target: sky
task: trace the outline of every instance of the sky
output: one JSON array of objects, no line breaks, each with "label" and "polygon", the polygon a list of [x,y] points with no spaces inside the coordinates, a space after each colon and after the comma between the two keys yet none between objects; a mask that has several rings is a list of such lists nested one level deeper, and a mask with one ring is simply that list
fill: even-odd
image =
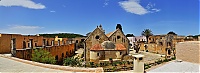
[{"label": "sky", "polygon": [[107,33],[111,32],[115,30],[117,24],[122,24],[123,32],[126,34],[130,33],[136,36],[140,36],[142,31],[145,29],[150,29],[154,35],[165,34],[171,31],[175,32],[179,35],[195,35],[200,34],[199,17],[199,10],[200,4],[199,6],[200,0],[0,0],[0,33],[6,33],[29,34],[53,33],[76,33],[84,35],[88,33],[93,31],[97,26],[101,24],[106,32]]}]

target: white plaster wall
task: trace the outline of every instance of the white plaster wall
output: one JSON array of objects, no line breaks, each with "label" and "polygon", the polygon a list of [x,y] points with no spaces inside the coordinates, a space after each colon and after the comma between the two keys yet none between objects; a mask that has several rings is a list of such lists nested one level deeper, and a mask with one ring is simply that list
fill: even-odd
[{"label": "white plaster wall", "polygon": [[97,55],[98,52],[92,51],[90,51],[90,59],[94,60],[98,60],[99,57]]},{"label": "white plaster wall", "polygon": [[116,54],[117,57],[115,58],[120,59],[121,58],[120,51],[117,51]]}]

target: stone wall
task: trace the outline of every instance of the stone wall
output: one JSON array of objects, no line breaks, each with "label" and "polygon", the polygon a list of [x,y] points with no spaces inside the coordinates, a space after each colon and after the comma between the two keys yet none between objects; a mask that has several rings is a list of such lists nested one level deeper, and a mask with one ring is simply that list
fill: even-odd
[{"label": "stone wall", "polygon": [[[43,50],[45,50],[51,53],[52,55],[52,56],[56,57],[57,56],[58,57],[58,61],[62,61],[62,59],[68,57],[72,56],[75,52],[75,44],[70,44],[68,45],[54,46],[48,47],[44,47]],[[16,52],[16,57],[19,58],[29,60],[31,59],[31,56],[34,51],[33,49],[17,49]]]},{"label": "stone wall", "polygon": [[[0,41],[0,54],[5,53],[11,53],[11,46],[12,48],[11,43],[12,43],[11,40],[14,39],[15,39],[15,47],[13,48],[18,49],[25,49],[30,48],[28,49],[36,47],[49,46],[53,46],[57,45],[56,46],[58,45],[58,41],[55,40],[55,38],[45,38],[42,36],[33,35],[29,35],[13,34],[1,34]],[[68,43],[68,38],[62,38],[62,41],[61,39],[59,44],[62,45],[67,45]],[[31,43],[31,47],[30,45],[29,43]],[[53,44],[52,42],[53,40]]]},{"label": "stone wall", "polygon": [[195,63],[199,63],[200,65],[200,59],[199,61],[200,56],[199,51],[200,53],[200,41],[190,41],[186,42],[183,42],[177,43],[176,48],[176,55],[177,59],[190,62]]}]

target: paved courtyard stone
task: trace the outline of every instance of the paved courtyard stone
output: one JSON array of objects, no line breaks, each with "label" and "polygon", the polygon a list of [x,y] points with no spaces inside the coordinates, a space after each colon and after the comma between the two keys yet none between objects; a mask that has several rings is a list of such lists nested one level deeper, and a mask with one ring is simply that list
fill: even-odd
[{"label": "paved courtyard stone", "polygon": [[16,61],[6,58],[0,57],[0,72],[68,72],[66,71],[53,69],[41,67],[28,64]]}]

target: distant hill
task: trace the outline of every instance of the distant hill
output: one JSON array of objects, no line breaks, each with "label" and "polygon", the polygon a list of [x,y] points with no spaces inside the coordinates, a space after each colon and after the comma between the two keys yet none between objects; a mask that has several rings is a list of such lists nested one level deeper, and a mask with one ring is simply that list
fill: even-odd
[{"label": "distant hill", "polygon": [[55,38],[55,36],[58,36],[60,38],[69,38],[82,37],[87,37],[80,34],[68,33],[56,33],[54,34],[39,34],[40,36],[47,37]]}]

